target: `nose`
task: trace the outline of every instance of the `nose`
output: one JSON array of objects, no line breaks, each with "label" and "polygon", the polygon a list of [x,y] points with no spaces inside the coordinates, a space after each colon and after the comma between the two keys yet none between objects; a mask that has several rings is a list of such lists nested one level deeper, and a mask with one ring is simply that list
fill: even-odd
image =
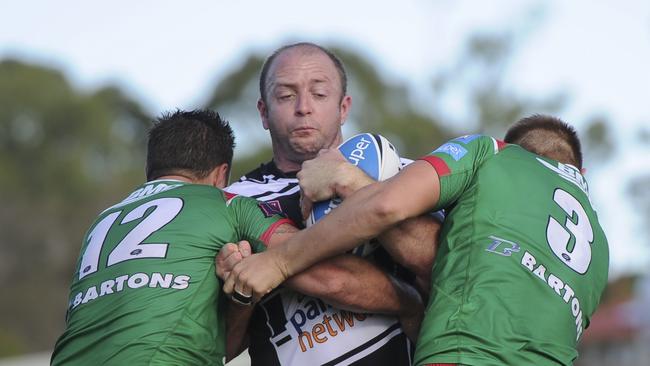
[{"label": "nose", "polygon": [[312,102],[308,96],[303,95],[299,95],[296,99],[296,103],[295,110],[296,114],[301,116],[308,115],[312,113]]}]

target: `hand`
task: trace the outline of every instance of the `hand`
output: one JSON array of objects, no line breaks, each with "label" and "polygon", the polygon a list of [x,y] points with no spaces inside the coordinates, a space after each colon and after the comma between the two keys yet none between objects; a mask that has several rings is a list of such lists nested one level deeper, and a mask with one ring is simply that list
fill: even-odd
[{"label": "hand", "polygon": [[265,252],[248,256],[237,263],[227,278],[223,288],[224,292],[230,295],[235,291],[245,295],[252,294],[253,298],[253,302],[257,302],[264,296],[288,278],[287,266],[281,260],[274,250],[271,249]]},{"label": "hand", "polygon": [[325,149],[320,151],[316,158],[303,162],[301,170],[297,175],[303,196],[311,202],[316,202],[325,200],[336,196],[336,186],[340,180],[345,178],[344,165],[350,165],[338,149]]},{"label": "hand", "polygon": [[308,199],[304,197],[302,191],[300,193],[299,203],[303,220],[305,221],[309,218],[311,211],[313,207],[313,202]]},{"label": "hand", "polygon": [[228,243],[222,247],[215,260],[215,268],[217,276],[223,280],[227,278],[234,267],[238,263],[244,258],[250,256],[252,252],[250,245],[247,241],[240,241],[238,244]]}]

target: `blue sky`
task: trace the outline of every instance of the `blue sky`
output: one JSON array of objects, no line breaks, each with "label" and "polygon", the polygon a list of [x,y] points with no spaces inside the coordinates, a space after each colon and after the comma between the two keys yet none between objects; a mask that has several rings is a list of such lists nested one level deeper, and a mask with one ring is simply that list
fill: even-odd
[{"label": "blue sky", "polygon": [[[357,1],[333,0],[318,3],[294,0],[256,1],[162,1],[158,0],[95,2],[74,0],[50,1],[25,0],[13,2],[0,0],[0,58],[12,56],[62,69],[79,87],[92,88],[108,83],[117,83],[143,102],[152,113],[175,108],[189,108],[200,104],[218,78],[234,68],[252,51],[266,54],[285,42],[300,39],[349,47],[375,61],[388,80],[407,82],[414,90],[425,90],[437,70],[452,67],[469,35],[482,31],[501,32],[516,30],[516,50],[507,70],[506,83],[509,88],[531,97],[563,93],[570,96],[570,104],[561,117],[577,124],[591,116],[601,114],[615,122],[615,141],[622,147],[611,161],[590,170],[588,177],[601,218],[610,240],[613,274],[643,270],[650,262],[650,243],[642,236],[640,219],[635,214],[621,184],[612,184],[643,173],[650,174],[650,148],[636,139],[636,128],[650,129],[650,2],[639,0],[597,1],[577,0],[573,1],[499,0],[494,1],[446,0]],[[463,123],[477,123],[471,112],[452,92],[442,103],[450,119]]]}]

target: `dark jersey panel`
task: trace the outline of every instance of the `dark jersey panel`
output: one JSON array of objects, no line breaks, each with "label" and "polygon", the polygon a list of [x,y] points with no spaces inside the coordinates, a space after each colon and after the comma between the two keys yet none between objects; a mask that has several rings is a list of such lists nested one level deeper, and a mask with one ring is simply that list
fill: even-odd
[{"label": "dark jersey panel", "polygon": [[[252,365],[349,365],[411,365],[412,346],[402,332],[397,318],[376,314],[357,314],[335,308],[319,299],[303,295],[284,287],[280,287],[264,298],[256,307],[249,329],[251,338],[249,349]],[[302,219],[299,206],[299,187],[295,173],[282,173],[273,162],[269,162],[243,176],[239,181],[225,189],[229,192],[249,196],[266,202],[292,220],[298,225],[302,226]]]}]

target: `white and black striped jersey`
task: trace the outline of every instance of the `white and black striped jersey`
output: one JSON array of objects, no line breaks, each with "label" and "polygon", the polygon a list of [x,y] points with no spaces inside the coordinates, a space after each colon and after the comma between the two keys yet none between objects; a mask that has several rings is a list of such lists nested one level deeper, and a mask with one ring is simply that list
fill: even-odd
[{"label": "white and black striped jersey", "polygon": [[[281,286],[261,300],[256,307],[249,328],[250,341],[249,350],[252,365],[358,365],[389,366],[410,365],[413,347],[401,329],[400,323],[396,317],[377,314],[358,314],[338,309],[319,299],[303,295],[285,287]],[[302,219],[299,206],[299,186],[295,173],[282,173],[273,162],[269,162],[241,177],[239,181],[227,187],[226,191],[255,198],[268,203],[273,210],[286,216],[302,228]]]}]

